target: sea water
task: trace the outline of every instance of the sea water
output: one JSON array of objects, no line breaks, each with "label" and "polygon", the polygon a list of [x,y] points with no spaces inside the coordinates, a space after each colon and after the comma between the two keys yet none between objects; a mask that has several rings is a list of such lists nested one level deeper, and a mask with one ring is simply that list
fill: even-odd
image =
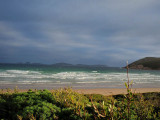
[{"label": "sea water", "polygon": [[[127,69],[121,68],[104,67],[100,66],[99,67],[89,66],[57,66],[49,66],[35,65],[37,66],[29,65],[13,65],[15,66],[11,65],[4,66],[0,66],[0,88],[11,87],[17,86],[22,88],[26,86],[29,88],[48,88],[48,89],[68,86],[76,88],[125,88],[124,83],[128,81],[126,70]],[[136,88],[137,87],[153,87],[155,88],[160,86],[160,71],[152,70],[133,70],[129,69],[129,80],[133,82],[132,86]]]}]

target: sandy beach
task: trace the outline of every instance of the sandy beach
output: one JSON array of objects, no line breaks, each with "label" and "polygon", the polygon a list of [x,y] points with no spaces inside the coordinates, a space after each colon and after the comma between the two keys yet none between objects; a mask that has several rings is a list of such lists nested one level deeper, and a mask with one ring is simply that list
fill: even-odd
[{"label": "sandy beach", "polygon": [[[75,91],[81,94],[101,94],[106,96],[115,95],[122,94],[126,94],[127,92],[125,88],[98,88],[96,89],[72,89]],[[160,88],[133,88],[132,91],[134,93],[141,93],[156,92],[160,92]],[[18,89],[18,92],[26,92],[29,90],[27,89]],[[1,88],[1,92],[5,93],[7,90],[8,89],[3,89],[3,92]],[[14,89],[13,89],[8,90],[12,93],[13,91],[14,93]],[[57,89],[53,89],[49,91],[51,91],[51,92]],[[34,88],[33,91],[35,90]]]},{"label": "sandy beach", "polygon": [[[103,88],[105,89],[101,88],[103,89],[80,89],[74,90],[79,93],[90,94],[101,94],[106,96],[115,95],[122,94],[126,94],[127,92],[125,88]],[[132,89],[132,92],[135,93],[141,93],[156,92],[160,92],[160,88],[136,88]]]}]

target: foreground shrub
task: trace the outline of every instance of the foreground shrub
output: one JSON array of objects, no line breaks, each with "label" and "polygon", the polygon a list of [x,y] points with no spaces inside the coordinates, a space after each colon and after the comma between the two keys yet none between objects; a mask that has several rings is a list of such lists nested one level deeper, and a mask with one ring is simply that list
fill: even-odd
[{"label": "foreground shrub", "polygon": [[[17,116],[21,116],[23,119],[27,119],[28,117],[29,116],[34,115],[32,116],[36,116],[37,119],[42,117],[44,119],[48,117],[52,117],[52,115],[55,116],[58,112],[58,110],[56,106],[53,105],[56,103],[56,102],[53,95],[48,91],[47,90],[39,91],[34,91],[29,90],[28,92],[20,93],[15,93],[11,94],[5,93],[7,94],[2,94],[0,98],[1,98],[0,103],[1,111],[4,111],[0,113],[1,115],[0,116],[2,116],[7,119],[17,119]],[[55,112],[55,109],[57,109],[57,112]]]},{"label": "foreground shrub", "polygon": [[44,102],[40,102],[37,104],[32,106],[28,106],[23,109],[24,110],[18,113],[24,118],[28,118],[31,114],[32,115],[36,117],[36,119],[41,119],[43,120],[52,118],[57,119],[58,119],[58,115],[60,112],[60,108],[50,103]]},{"label": "foreground shrub", "polygon": [[[47,90],[39,90],[34,91],[30,90],[27,92],[20,93],[16,92],[11,94],[9,93],[4,93],[0,94],[0,119],[13,120],[47,120],[45,119],[54,120],[95,120],[100,119],[98,120],[114,119],[119,120],[126,119],[139,120],[144,119],[151,120],[155,119],[160,120],[160,93],[135,94],[120,95],[108,97],[101,95],[94,94],[90,95],[86,95],[80,94],[76,92],[69,88],[65,88],[67,89],[62,89],[56,90],[52,93]],[[129,103],[129,117],[128,114],[128,99],[127,95],[130,95]]]}]

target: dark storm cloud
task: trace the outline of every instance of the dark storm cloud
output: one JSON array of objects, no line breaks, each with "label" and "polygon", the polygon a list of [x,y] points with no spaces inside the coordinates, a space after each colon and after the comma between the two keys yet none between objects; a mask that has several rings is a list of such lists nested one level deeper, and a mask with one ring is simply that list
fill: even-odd
[{"label": "dark storm cloud", "polygon": [[79,1],[71,0],[63,1],[53,0],[42,1],[36,0],[30,1],[24,0],[4,1],[0,1],[0,50],[1,48],[0,57],[0,62],[19,62],[24,61],[48,63],[62,62],[92,64],[108,64],[112,66],[123,66],[126,60],[133,61],[142,57],[151,56],[160,57],[160,41],[159,43],[160,35],[159,33],[160,29],[160,7],[159,9],[160,2],[156,0],[136,0],[132,1],[124,0],[103,0],[99,1],[83,0]]}]

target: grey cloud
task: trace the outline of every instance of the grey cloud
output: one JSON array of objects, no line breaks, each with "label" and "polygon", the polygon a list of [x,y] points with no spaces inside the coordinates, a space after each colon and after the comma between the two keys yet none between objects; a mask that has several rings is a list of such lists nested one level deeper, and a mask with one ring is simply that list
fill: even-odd
[{"label": "grey cloud", "polygon": [[13,60],[19,62],[26,59],[23,54],[27,54],[30,61],[38,61],[46,63],[59,62],[63,62],[78,63],[83,62],[96,64],[109,64],[115,66],[122,66],[127,59],[132,61],[142,57],[151,56],[159,57],[160,35],[159,36],[160,26],[160,16],[159,14],[160,10],[159,6],[160,2],[156,0],[136,0],[132,1],[124,0],[110,0],[92,1],[88,0],[74,1],[76,0],[60,1],[56,0],[42,1],[35,0],[31,2],[27,1],[0,1],[0,45],[1,49],[0,56],[4,58],[0,62],[11,61]]}]

